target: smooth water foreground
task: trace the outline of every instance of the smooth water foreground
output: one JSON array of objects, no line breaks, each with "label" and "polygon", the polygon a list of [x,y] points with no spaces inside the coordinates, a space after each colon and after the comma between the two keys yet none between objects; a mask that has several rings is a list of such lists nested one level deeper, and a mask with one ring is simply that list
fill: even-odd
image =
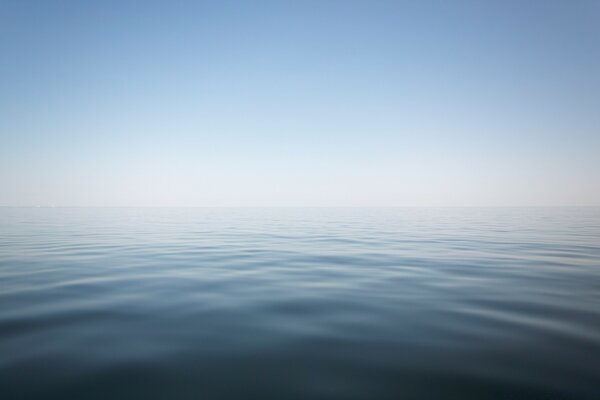
[{"label": "smooth water foreground", "polygon": [[506,399],[600,399],[600,208],[412,209],[304,209],[0,208],[0,399]]}]

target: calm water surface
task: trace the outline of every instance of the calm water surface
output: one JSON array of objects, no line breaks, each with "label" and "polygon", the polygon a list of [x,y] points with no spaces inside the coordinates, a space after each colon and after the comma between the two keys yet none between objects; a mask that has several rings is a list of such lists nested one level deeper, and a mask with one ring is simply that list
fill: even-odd
[{"label": "calm water surface", "polygon": [[0,399],[24,399],[528,399],[600,399],[600,208],[414,209],[270,209],[0,208]]}]

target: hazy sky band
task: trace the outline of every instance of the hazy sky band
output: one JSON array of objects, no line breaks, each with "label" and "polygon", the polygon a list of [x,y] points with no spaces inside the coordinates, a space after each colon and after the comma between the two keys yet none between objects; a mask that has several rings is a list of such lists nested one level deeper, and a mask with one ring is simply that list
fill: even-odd
[{"label": "hazy sky band", "polygon": [[1,88],[0,93],[0,205],[249,206],[293,205],[340,206],[383,205],[600,205],[600,1],[217,1],[211,2],[71,1],[0,1]]}]

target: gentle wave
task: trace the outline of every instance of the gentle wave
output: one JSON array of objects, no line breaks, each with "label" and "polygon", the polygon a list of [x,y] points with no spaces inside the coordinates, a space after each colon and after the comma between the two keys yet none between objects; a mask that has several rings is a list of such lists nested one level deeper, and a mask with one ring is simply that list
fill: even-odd
[{"label": "gentle wave", "polygon": [[600,399],[600,208],[372,209],[154,209],[0,208],[0,396],[4,399],[251,399],[456,399]]}]

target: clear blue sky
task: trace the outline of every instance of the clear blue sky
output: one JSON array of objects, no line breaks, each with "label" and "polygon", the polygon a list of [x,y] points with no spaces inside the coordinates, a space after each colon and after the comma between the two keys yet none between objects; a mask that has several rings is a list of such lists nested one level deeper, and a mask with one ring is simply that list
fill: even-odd
[{"label": "clear blue sky", "polygon": [[600,205],[600,1],[573,0],[431,1],[123,1],[0,1],[0,205],[151,206],[311,206]]}]

